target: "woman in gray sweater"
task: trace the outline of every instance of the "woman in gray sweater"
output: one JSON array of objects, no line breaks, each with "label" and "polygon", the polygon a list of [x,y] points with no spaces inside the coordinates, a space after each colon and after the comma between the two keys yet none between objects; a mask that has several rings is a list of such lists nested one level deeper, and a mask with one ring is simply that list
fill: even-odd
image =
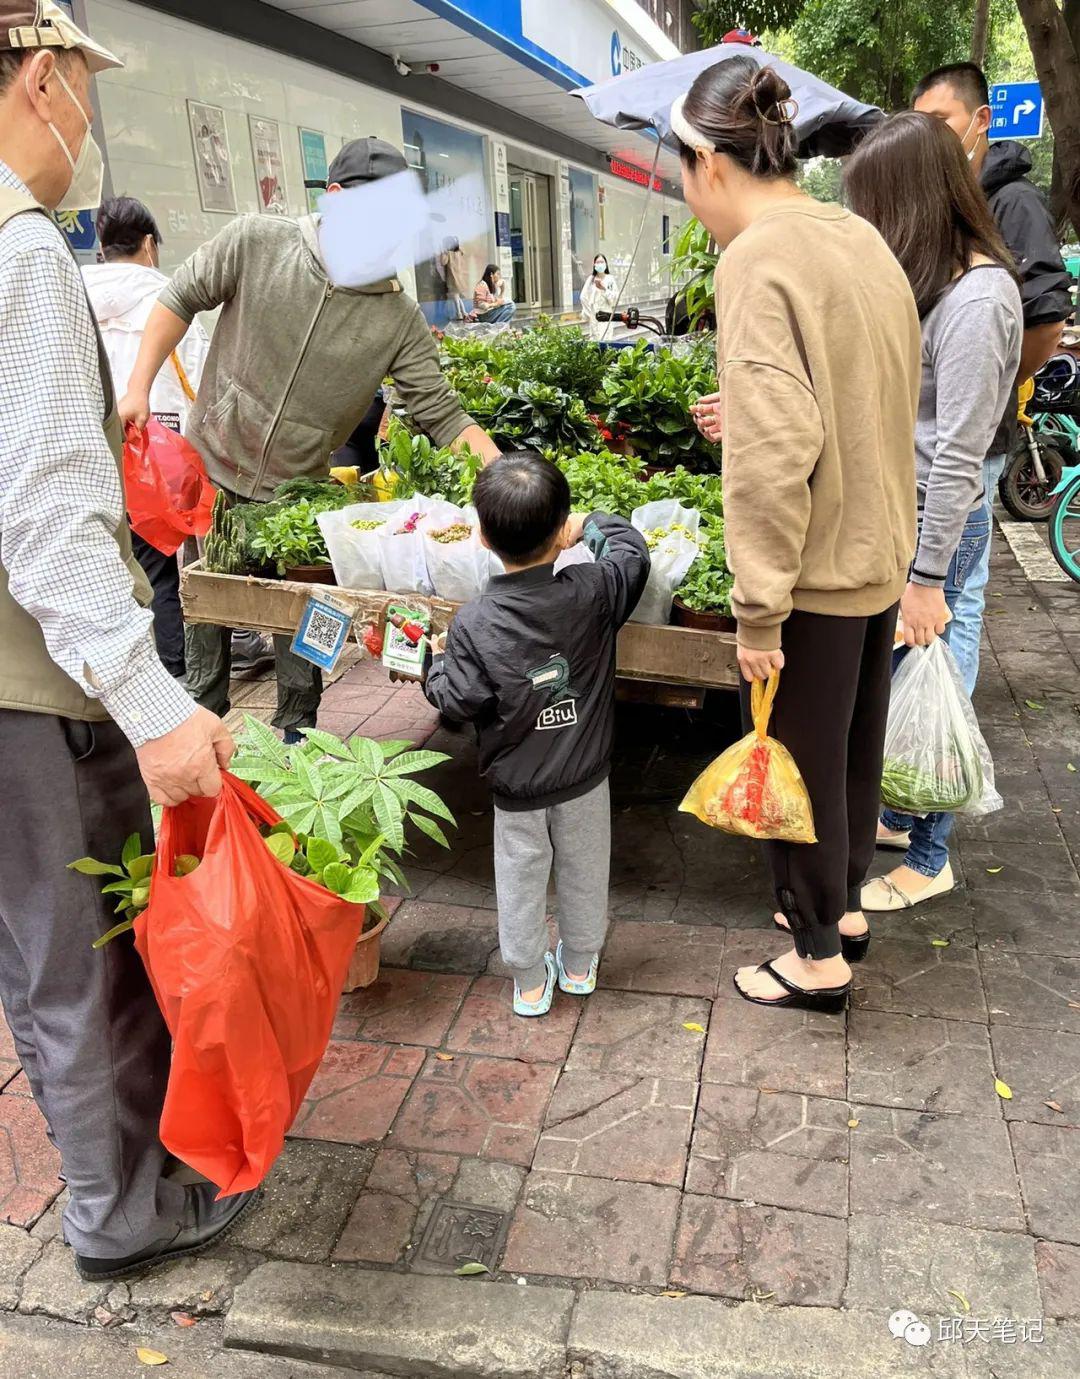
[{"label": "woman in gray sweater", "polygon": [[[990,522],[983,501],[983,459],[1002,416],[1014,403],[1023,327],[1021,302],[1014,266],[960,145],[943,120],[908,111],[888,118],[861,146],[846,170],[845,184],[852,209],[875,225],[907,273],[922,321],[922,381],[915,439],[919,519],[918,545],[900,610],[907,647],[928,645],[938,636],[949,637],[948,620],[966,578],[990,540]],[[878,843],[905,849],[904,863],[886,877],[870,882],[862,891],[863,911],[900,911],[952,890],[955,884],[947,850],[954,816],[943,812],[916,819],[885,812]],[[852,938],[868,932],[863,914],[851,914],[840,926]],[[978,663],[959,667],[969,693],[973,692]]]}]

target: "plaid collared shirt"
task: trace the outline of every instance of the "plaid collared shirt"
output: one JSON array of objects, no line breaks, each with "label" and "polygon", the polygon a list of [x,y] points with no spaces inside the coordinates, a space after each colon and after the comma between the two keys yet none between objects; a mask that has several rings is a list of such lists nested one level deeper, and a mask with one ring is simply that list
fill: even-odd
[{"label": "plaid collared shirt", "polygon": [[[135,746],[171,731],[193,713],[193,701],[156,657],[150,610],[138,607],[114,534],[125,517],[121,482],[102,427],[104,402],[95,333],[79,270],[58,229],[42,214],[12,217],[0,230],[0,560],[7,571],[11,595],[40,622],[50,657],[91,697],[100,701]],[[27,187],[1,160],[0,183],[29,195]]]}]

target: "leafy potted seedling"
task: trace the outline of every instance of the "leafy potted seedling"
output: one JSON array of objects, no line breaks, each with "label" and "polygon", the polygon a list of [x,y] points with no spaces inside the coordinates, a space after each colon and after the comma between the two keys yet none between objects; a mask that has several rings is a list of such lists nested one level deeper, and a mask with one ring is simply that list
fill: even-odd
[{"label": "leafy potted seedling", "polygon": [[731,614],[730,598],[733,585],[733,578],[726,566],[722,530],[708,539],[687,575],[676,591],[673,602],[672,619],[675,624],[700,630],[735,632],[738,624]]},{"label": "leafy potted seedling", "polygon": [[316,583],[334,584],[335,579],[324,537],[316,519],[323,506],[305,498],[268,513],[260,522],[258,529],[251,542],[253,552],[275,566],[278,574],[288,579]]}]

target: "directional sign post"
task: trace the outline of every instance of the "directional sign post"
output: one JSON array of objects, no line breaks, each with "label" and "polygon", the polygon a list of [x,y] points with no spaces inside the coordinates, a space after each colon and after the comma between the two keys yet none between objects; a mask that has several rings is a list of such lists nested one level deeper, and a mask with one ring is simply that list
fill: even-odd
[{"label": "directional sign post", "polygon": [[990,88],[990,106],[992,114],[988,137],[990,141],[1009,139],[1038,139],[1043,132],[1044,104],[1039,82],[1021,82],[996,85]]}]

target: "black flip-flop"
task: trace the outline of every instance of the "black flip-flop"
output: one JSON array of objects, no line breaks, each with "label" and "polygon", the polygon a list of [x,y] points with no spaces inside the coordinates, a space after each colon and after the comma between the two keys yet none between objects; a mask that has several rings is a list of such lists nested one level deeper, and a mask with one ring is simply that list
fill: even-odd
[{"label": "black flip-flop", "polygon": [[769,999],[750,996],[739,985],[734,975],[733,984],[740,997],[748,1002],[764,1006],[794,1008],[825,1013],[840,1013],[846,1008],[851,986],[850,981],[839,987],[808,990],[798,987],[775,969],[772,961],[766,961],[757,967],[757,972],[765,972],[789,994],[781,997]]}]

